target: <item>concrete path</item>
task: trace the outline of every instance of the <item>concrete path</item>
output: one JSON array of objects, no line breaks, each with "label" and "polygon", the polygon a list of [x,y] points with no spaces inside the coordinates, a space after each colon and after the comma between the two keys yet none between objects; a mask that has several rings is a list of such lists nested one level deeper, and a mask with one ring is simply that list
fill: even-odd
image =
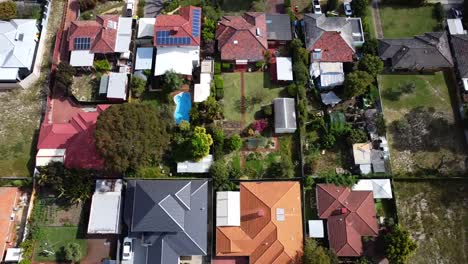
[{"label": "concrete path", "polygon": [[384,38],[383,30],[380,15],[380,11],[379,4],[380,6],[379,0],[373,0],[371,5],[372,5],[371,11],[372,13],[372,17],[374,24],[374,29],[375,35],[377,39],[381,39]]}]

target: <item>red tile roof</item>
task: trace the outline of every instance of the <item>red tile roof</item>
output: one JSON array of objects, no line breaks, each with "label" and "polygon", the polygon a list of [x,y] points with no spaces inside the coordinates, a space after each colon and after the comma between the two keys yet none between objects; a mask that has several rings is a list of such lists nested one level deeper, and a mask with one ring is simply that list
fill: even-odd
[{"label": "red tile roof", "polygon": [[373,199],[373,195],[371,191],[352,191],[348,188],[344,187],[339,187],[332,184],[318,184],[316,189],[318,214],[320,218],[327,219],[328,231],[328,236],[331,248],[334,249],[338,256],[359,256],[363,253],[362,244],[362,236],[377,236],[379,229],[377,225],[375,205]]},{"label": "red tile roof", "polygon": [[71,168],[102,169],[104,166],[104,161],[97,152],[95,145],[94,133],[97,119],[100,113],[109,107],[109,105],[99,105],[96,112],[81,112],[77,114],[71,119],[69,123],[54,123],[56,124],[43,123],[41,127],[37,148],[40,149],[66,149],[65,162],[65,166]]},{"label": "red tile roof", "polygon": [[[155,29],[154,40],[155,46],[199,46],[201,41],[201,23],[202,11],[200,7],[190,6],[186,6],[179,9],[179,14],[173,15],[161,15],[157,16],[155,25]],[[157,32],[162,31],[171,31],[171,37],[188,37],[192,40],[190,44],[173,44],[171,45],[159,43],[157,37]],[[194,20],[193,13],[195,10],[199,10],[200,14],[198,21],[198,35],[193,33],[194,29],[193,26]]]},{"label": "red tile roof", "polygon": [[[224,16],[219,23],[216,33],[216,38],[218,41],[218,49],[221,53],[221,60],[244,60],[255,61],[262,60],[264,53],[268,47],[267,42],[266,18],[264,13],[248,12],[241,16]],[[261,35],[257,36],[257,28],[260,34]]]},{"label": "red tile roof", "polygon": [[[249,256],[250,263],[255,264],[271,263],[282,264],[292,263],[297,258],[302,257],[303,243],[302,221],[301,204],[301,194],[299,182],[243,182],[240,186],[240,205],[241,223],[239,227],[233,226],[217,227],[216,232],[216,256]],[[277,209],[284,209],[284,221],[278,220],[276,216]]]},{"label": "red tile roof", "polygon": [[354,51],[347,43],[338,32],[324,32],[320,37],[315,43],[310,51],[312,52],[315,49],[321,49],[322,55],[320,61],[325,62],[353,62],[353,57]]},{"label": "red tile roof", "polygon": [[9,247],[6,242],[11,242],[14,237],[14,229],[13,231],[14,222],[9,219],[17,202],[19,194],[19,189],[15,187],[0,187],[0,254],[3,258],[4,251]]},{"label": "red tile roof", "polygon": [[117,29],[119,18],[119,16],[113,15],[102,15],[96,17],[96,21],[72,21],[69,28],[68,33],[67,39],[69,47],[69,51],[74,50],[74,39],[81,37],[87,37],[91,38],[91,52],[96,53],[111,53],[115,52],[115,46],[117,35]]}]

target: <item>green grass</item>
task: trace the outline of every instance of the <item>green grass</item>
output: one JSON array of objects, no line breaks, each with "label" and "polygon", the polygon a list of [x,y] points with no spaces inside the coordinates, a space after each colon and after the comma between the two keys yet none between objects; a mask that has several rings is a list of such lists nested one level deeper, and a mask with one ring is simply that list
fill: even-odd
[{"label": "green grass", "polygon": [[422,34],[426,32],[431,32],[438,29],[438,22],[433,16],[433,6],[429,5],[415,8],[404,6],[388,6],[382,5],[380,9],[381,19],[384,36],[386,38],[400,38],[411,37]]},{"label": "green grass", "polygon": [[418,244],[418,248],[415,253],[408,261],[408,263],[417,264],[458,263],[468,263],[467,251],[468,245],[467,239],[468,215],[466,207],[466,195],[468,188],[465,182],[440,182],[435,181],[431,182],[394,182],[394,187],[400,224],[409,231]]},{"label": "green grass", "polygon": [[369,5],[367,8],[367,13],[362,22],[363,24],[366,23],[368,24],[370,33],[370,37],[372,38],[376,38],[376,34],[374,21],[372,15],[372,7]]},{"label": "green grass", "polygon": [[223,73],[224,85],[224,110],[223,112],[226,119],[232,121],[236,121],[241,122],[242,120],[241,113],[239,107],[240,107],[241,93],[241,81],[239,73]]},{"label": "green grass", "polygon": [[[36,250],[35,261],[65,261],[63,258],[62,247],[66,246],[69,243],[78,243],[81,248],[82,257],[86,256],[87,248],[86,241],[87,240],[76,238],[80,236],[79,231],[77,227],[40,227],[44,234],[44,238],[39,241]],[[45,256],[40,252],[45,249],[50,251],[55,252],[55,255]]]},{"label": "green grass", "polygon": [[223,13],[228,14],[239,14],[245,11],[249,11],[250,8],[253,1],[251,0],[225,0],[223,1],[222,2],[221,9]]},{"label": "green grass", "polygon": [[89,20],[95,20],[96,15],[111,14],[122,14],[123,12],[123,7],[125,6],[125,2],[123,1],[114,1],[102,2],[102,3],[98,1],[96,6],[94,9],[83,12],[80,14],[80,18],[85,18],[90,15],[92,15]]}]

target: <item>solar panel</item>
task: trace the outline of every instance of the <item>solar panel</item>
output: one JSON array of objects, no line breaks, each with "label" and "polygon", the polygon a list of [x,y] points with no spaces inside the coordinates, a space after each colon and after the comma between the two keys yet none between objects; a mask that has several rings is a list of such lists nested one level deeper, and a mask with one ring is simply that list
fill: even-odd
[{"label": "solar panel", "polygon": [[200,19],[201,17],[200,10],[197,9],[193,11],[192,26],[192,34],[196,37],[200,36]]},{"label": "solar panel", "polygon": [[91,39],[88,37],[78,37],[74,39],[74,49],[77,50],[89,50],[90,48],[91,43]]}]

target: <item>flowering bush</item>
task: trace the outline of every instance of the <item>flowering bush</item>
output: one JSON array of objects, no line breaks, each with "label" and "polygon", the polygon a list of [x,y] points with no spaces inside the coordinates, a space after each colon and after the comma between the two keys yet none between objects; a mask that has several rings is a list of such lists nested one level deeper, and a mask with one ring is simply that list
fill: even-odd
[{"label": "flowering bush", "polygon": [[268,121],[264,119],[260,120],[255,121],[252,125],[252,127],[256,132],[260,133],[264,131],[268,126]]}]

